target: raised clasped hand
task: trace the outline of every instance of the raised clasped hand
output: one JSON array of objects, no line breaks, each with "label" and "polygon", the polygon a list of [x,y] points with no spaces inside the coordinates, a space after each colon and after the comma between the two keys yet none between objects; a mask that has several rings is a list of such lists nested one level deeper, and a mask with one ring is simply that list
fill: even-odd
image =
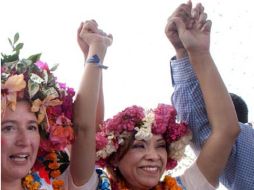
[{"label": "raised clasped hand", "polygon": [[98,25],[96,21],[94,20],[87,20],[89,21],[82,22],[78,30],[77,37],[77,38],[79,45],[85,56],[86,58],[87,56],[90,45],[97,45],[102,46],[105,48],[109,47],[112,43],[113,42],[113,38],[111,34],[108,34],[106,33],[102,30],[98,28]]},{"label": "raised clasped hand", "polygon": [[178,53],[181,51],[196,52],[200,52],[209,51],[210,43],[211,20],[207,20],[207,15],[204,11],[204,7],[200,3],[196,5],[196,7],[192,9],[192,5],[190,1],[186,4],[183,4],[179,6],[173,14],[169,17],[168,22],[166,26],[165,32],[168,38]]}]

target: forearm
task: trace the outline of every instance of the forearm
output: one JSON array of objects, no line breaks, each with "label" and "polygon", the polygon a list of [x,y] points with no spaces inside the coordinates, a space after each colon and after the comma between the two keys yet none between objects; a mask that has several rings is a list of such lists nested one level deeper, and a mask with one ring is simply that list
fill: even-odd
[{"label": "forearm", "polygon": [[[101,82],[102,69],[93,63],[86,63],[85,65],[80,87],[75,101],[74,114],[75,136],[75,141],[72,147],[71,162],[70,168],[74,183],[77,185],[81,185],[85,183],[90,177],[94,169],[95,163],[95,143],[96,121],[96,114]],[[106,51],[105,47],[95,46],[90,46],[87,60],[96,54],[102,62],[104,58]]]},{"label": "forearm", "polygon": [[206,54],[190,54],[190,61],[195,64],[192,65],[196,73],[196,75],[200,83],[201,88],[206,106],[206,108],[211,126],[213,127],[213,131],[219,131],[220,133],[225,132],[229,135],[229,128],[231,132],[234,128],[233,127],[237,128],[235,124],[238,124],[237,119],[233,104],[227,90],[217,69],[209,52]]},{"label": "forearm", "polygon": [[204,175],[205,175],[209,182],[215,186],[218,182],[218,178],[225,167],[231,151],[235,140],[239,132],[238,123],[236,115],[233,104],[225,86],[215,65],[210,54],[211,53],[203,54],[190,54],[190,59],[199,81],[204,98],[208,115],[208,118],[212,128],[212,133],[202,149],[202,150],[197,160],[197,164]]},{"label": "forearm", "polygon": [[99,97],[99,98],[97,106],[96,120],[96,124],[97,130],[100,123],[101,124],[103,122],[104,118],[104,100],[103,87],[102,82],[103,84],[102,78],[101,76],[100,88]]}]

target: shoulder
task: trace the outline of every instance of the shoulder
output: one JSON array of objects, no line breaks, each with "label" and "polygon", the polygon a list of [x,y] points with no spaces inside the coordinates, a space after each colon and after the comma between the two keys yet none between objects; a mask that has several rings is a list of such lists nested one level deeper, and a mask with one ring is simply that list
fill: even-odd
[{"label": "shoulder", "polygon": [[[93,174],[91,176],[88,181],[84,184],[80,186],[75,185],[75,184],[71,175],[69,168],[57,179],[62,179],[64,181],[64,185],[66,189],[73,190],[97,190],[100,183],[100,178],[96,170],[94,170]],[[104,189],[102,190],[106,190],[108,189]]]},{"label": "shoulder", "polygon": [[194,164],[192,166],[185,170],[184,174],[178,177],[177,178],[178,183],[185,187],[185,189],[192,190],[204,190],[202,189],[211,190],[215,190],[216,188],[211,185],[207,180],[200,170],[199,169],[196,163],[194,161]]}]

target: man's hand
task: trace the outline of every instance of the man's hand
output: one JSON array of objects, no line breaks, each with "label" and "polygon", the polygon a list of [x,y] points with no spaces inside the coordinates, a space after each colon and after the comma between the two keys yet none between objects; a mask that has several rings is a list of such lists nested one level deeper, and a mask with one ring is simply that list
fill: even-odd
[{"label": "man's hand", "polygon": [[188,52],[189,53],[202,53],[209,52],[210,42],[210,34],[212,22],[209,20],[205,20],[207,19],[207,15],[204,11],[204,9],[202,5],[201,4],[197,4],[197,5],[192,11],[193,18],[195,22],[194,22],[192,28],[188,27],[188,22],[186,22],[186,17],[181,15],[180,16],[176,16],[171,18],[171,21],[175,23],[177,31],[179,35],[179,37],[184,47]]},{"label": "man's hand", "polygon": [[179,37],[178,31],[175,23],[173,19],[173,18],[178,17],[182,18],[187,28],[191,28],[194,22],[191,15],[192,4],[190,1],[186,4],[181,4],[168,19],[167,24],[165,28],[165,33],[167,37],[175,49],[177,58],[181,58],[186,56],[187,54],[187,52],[184,46]]}]

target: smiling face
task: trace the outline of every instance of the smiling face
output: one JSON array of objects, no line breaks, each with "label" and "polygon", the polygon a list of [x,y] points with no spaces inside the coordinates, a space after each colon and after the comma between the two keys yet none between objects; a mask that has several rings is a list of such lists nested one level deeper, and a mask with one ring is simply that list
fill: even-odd
[{"label": "smiling face", "polygon": [[160,178],[164,172],[166,167],[167,159],[166,143],[161,135],[154,135],[149,141],[145,141],[135,140],[121,160],[118,162],[118,167],[121,173],[125,179],[128,185],[134,189],[149,189],[153,187],[158,184]]},{"label": "smiling face", "polygon": [[2,181],[8,181],[20,179],[27,175],[29,171],[35,163],[40,142],[40,138],[37,121],[35,114],[30,111],[31,107],[27,102],[23,101],[18,101],[16,107],[16,111],[11,111],[7,106],[4,116],[1,121],[1,163]]}]

